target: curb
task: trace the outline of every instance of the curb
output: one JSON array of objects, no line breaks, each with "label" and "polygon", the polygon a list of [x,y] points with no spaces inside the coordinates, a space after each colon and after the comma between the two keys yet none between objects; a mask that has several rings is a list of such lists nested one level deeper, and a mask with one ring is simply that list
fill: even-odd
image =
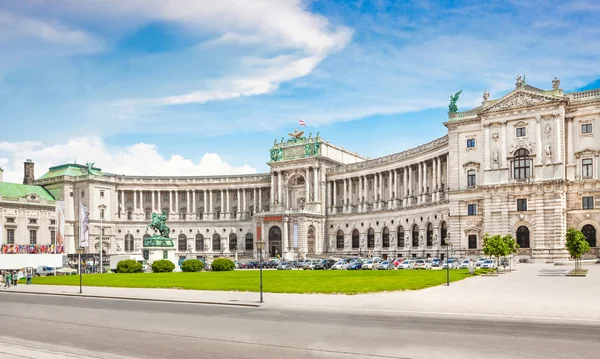
[{"label": "curb", "polygon": [[7,291],[0,291],[0,293],[28,294],[33,295],[59,296],[68,297],[90,298],[119,300],[140,301],[152,302],[173,303],[190,304],[209,305],[213,305],[237,307],[260,308],[261,304],[241,303],[219,302],[203,301],[181,300],[156,299],[152,298],[130,297],[109,296],[103,295],[84,294],[74,293],[58,293],[40,292],[36,292],[5,290]]}]

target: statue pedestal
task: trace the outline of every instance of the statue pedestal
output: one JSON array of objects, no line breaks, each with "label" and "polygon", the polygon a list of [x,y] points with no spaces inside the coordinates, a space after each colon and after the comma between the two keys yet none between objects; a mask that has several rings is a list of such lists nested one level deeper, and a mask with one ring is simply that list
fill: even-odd
[{"label": "statue pedestal", "polygon": [[179,265],[175,256],[175,250],[174,245],[172,239],[163,237],[158,235],[155,235],[144,239],[143,244],[143,251],[147,251],[147,261],[151,263],[157,260],[167,259],[174,263],[177,268]]}]

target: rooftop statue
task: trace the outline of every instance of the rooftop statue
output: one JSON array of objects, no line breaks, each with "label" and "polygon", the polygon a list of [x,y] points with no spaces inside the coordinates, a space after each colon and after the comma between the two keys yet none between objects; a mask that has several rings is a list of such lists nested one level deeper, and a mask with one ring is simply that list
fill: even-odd
[{"label": "rooftop statue", "polygon": [[447,113],[454,113],[458,112],[458,106],[457,108],[456,102],[458,101],[459,97],[462,92],[462,90],[461,90],[453,95],[451,93],[450,97],[449,112]]},{"label": "rooftop statue", "polygon": [[152,213],[151,222],[146,228],[150,228],[155,231],[159,233],[161,237],[165,238],[169,238],[170,230],[166,223],[167,216],[165,212],[160,213],[162,214]]},{"label": "rooftop statue", "polygon": [[86,162],[87,169],[87,173],[90,174],[92,173],[93,166],[95,163],[96,162],[90,163],[91,162]]},{"label": "rooftop statue", "polygon": [[300,139],[304,133],[305,132],[301,131],[299,132],[296,128],[293,133],[289,133],[288,135],[296,139]]}]

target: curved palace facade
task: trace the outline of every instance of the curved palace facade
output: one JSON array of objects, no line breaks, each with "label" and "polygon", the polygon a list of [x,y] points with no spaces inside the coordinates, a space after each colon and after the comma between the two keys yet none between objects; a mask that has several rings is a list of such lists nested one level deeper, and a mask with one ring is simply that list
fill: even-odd
[{"label": "curved palace facade", "polygon": [[228,256],[256,257],[256,240],[264,239],[269,255],[289,258],[321,256],[372,255],[384,257],[407,256],[444,256],[447,240],[456,255],[479,255],[484,233],[514,235],[521,247],[518,255],[541,260],[565,258],[564,236],[568,227],[583,230],[592,248],[588,256],[598,256],[597,234],[600,229],[600,90],[564,94],[557,79],[553,81],[551,90],[542,90],[528,85],[519,77],[514,91],[494,101],[485,92],[481,106],[468,111],[450,113],[446,123],[448,135],[415,148],[380,158],[368,159],[316,137],[295,133],[287,140],[276,141],[270,152],[269,173],[251,175],[168,177],[116,175],[104,172],[99,168],[68,164],[53,167],[39,179],[34,179],[32,161],[26,161],[24,185],[0,183],[0,219],[4,225],[4,243],[27,244],[50,244],[55,228],[54,200],[64,200],[66,220],[65,252],[74,254],[78,241],[78,203],[84,203],[90,211],[91,252],[99,249],[99,233],[104,230],[104,254],[140,254],[151,212],[166,211],[179,258]]}]

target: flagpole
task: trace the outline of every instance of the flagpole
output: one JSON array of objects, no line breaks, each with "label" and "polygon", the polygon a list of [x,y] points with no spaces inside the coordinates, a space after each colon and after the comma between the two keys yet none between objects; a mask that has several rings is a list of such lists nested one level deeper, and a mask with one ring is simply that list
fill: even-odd
[{"label": "flagpole", "polygon": [[100,272],[102,275],[103,271],[103,235],[102,237],[103,231],[103,220],[101,215],[100,220]]}]

